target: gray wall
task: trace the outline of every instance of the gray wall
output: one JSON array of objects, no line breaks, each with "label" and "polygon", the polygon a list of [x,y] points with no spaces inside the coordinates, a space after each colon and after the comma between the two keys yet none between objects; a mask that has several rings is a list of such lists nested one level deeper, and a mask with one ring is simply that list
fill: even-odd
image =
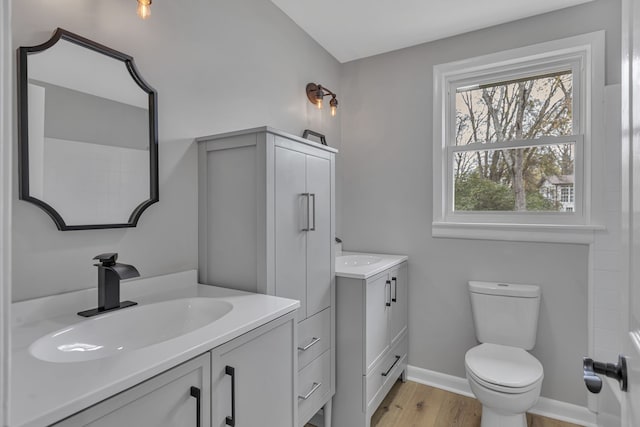
[{"label": "gray wall", "polygon": [[[133,56],[142,76],[158,91],[159,114],[160,202],[144,212],[137,228],[104,230],[60,232],[44,212],[32,204],[17,200],[17,178],[14,191],[13,220],[13,297],[15,301],[96,286],[96,272],[91,259],[96,253],[119,251],[121,261],[136,265],[144,277],[197,268],[197,153],[193,137],[257,126],[267,125],[300,135],[306,127],[326,134],[329,145],[340,148],[340,115],[331,119],[326,108],[319,112],[307,99],[304,90],[307,82],[317,82],[332,88],[339,87],[339,64],[268,0],[199,0],[154,2],[150,19],[143,21],[137,17],[135,0],[14,0],[12,28],[14,47],[40,44],[49,39],[55,27],[61,27]],[[14,160],[14,178],[19,171]]]},{"label": "gray wall", "polygon": [[619,83],[620,77],[620,2],[616,0],[600,0],[581,6],[344,64],[341,81],[341,104],[344,108],[341,157],[343,170],[343,246],[349,250],[408,254],[410,289],[410,365],[460,377],[465,377],[464,353],[476,343],[466,282],[470,279],[540,284],[543,289],[537,346],[532,352],[544,364],[545,374],[542,396],[586,406],[586,392],[582,382],[581,357],[587,353],[587,285],[588,247],[583,245],[499,242],[432,238],[432,73],[433,65],[602,29],[606,30],[607,84]]}]

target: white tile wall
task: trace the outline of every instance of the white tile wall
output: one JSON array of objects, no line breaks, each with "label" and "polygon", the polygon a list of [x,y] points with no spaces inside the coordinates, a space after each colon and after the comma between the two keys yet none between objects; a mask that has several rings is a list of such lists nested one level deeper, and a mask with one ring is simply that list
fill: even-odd
[{"label": "white tile wall", "polygon": [[606,87],[605,100],[606,143],[603,158],[605,199],[604,218],[606,230],[596,233],[595,241],[592,247],[593,253],[593,308],[594,312],[593,329],[594,357],[599,360],[609,362],[614,362],[620,349],[619,330],[620,323],[619,312],[619,289],[621,277],[620,268],[621,186],[620,181],[621,159],[620,110],[620,85],[611,85]]}]

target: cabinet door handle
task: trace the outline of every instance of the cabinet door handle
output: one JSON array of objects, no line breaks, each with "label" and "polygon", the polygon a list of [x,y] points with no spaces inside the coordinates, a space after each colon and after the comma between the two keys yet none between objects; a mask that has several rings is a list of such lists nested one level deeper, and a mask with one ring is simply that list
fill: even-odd
[{"label": "cabinet door handle", "polygon": [[306,227],[301,230],[303,231],[311,231],[310,226],[310,193],[302,193],[301,195],[306,198]]},{"label": "cabinet door handle", "polygon": [[310,227],[310,231],[315,231],[316,229],[316,197],[315,193],[311,193],[308,197],[313,199],[313,211],[312,209],[313,216],[312,214],[313,221],[313,225],[314,226]]},{"label": "cabinet door handle", "polygon": [[313,337],[310,343],[303,347],[298,347],[298,350],[302,351],[306,351],[307,350],[314,345],[318,343],[321,339],[319,338]]},{"label": "cabinet door handle", "polygon": [[391,371],[394,368],[401,358],[401,356],[397,355],[394,357],[396,358],[394,362],[391,366],[387,371],[382,373],[381,375],[384,377],[388,376],[388,375]]},{"label": "cabinet door handle", "polygon": [[231,416],[226,416],[226,425],[234,427],[236,422],[235,399],[235,369],[232,367],[227,365],[225,368],[225,374],[231,376]]},{"label": "cabinet door handle", "polygon": [[314,381],[312,388],[306,395],[302,396],[299,395],[298,398],[302,400],[306,400],[310,398],[311,395],[321,387],[322,383],[315,383]]},{"label": "cabinet door handle", "polygon": [[[389,307],[390,305],[391,307],[391,281],[387,280],[385,284],[385,306]],[[388,301],[386,298],[387,294],[386,296],[387,284],[389,289],[388,294]]]},{"label": "cabinet door handle", "polygon": [[198,387],[192,386],[190,389],[190,396],[195,398],[196,400],[196,427],[201,427],[201,391]]},{"label": "cabinet door handle", "polygon": [[394,282],[394,290],[393,295],[392,302],[397,302],[397,279],[396,277],[392,277],[392,281]]}]

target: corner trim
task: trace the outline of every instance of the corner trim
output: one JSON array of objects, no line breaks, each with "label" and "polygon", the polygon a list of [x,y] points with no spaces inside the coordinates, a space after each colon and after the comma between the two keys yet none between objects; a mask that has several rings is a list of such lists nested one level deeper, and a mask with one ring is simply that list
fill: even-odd
[{"label": "corner trim", "polygon": [[[596,415],[590,411],[585,407],[543,397],[540,397],[537,403],[529,412],[534,414],[543,416],[588,427],[597,427],[596,420]],[[466,378],[462,378],[409,365],[407,369],[408,379],[423,384],[435,387],[451,392],[469,397],[474,397]]]},{"label": "corner trim", "polygon": [[13,66],[11,22],[11,0],[2,0],[0,7],[0,425],[8,426],[10,417],[9,413],[10,379],[10,335],[11,267],[11,226],[12,162],[13,158],[12,151],[13,139],[12,134],[13,124],[12,120],[13,100],[12,70]]}]

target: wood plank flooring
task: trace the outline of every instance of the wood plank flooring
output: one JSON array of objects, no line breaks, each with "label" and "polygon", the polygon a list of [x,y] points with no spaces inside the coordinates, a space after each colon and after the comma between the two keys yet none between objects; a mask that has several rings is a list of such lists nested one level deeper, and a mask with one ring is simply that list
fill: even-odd
[{"label": "wood plank flooring", "polygon": [[[481,404],[475,399],[452,393],[439,389],[409,381],[404,384],[398,381],[391,390],[372,417],[371,427],[479,427],[481,418]],[[579,427],[577,425],[527,413],[527,422],[529,427]],[[308,423],[305,427],[316,427]]]}]

